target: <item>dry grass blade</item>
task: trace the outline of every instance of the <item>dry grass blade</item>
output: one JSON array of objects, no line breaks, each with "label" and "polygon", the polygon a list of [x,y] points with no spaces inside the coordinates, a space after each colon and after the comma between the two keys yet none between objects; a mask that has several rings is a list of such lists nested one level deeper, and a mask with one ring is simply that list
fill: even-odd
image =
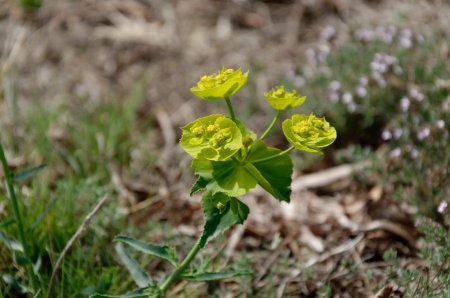
[{"label": "dry grass blade", "polygon": [[70,239],[67,243],[59,257],[54,267],[49,283],[47,295],[48,298],[52,297],[51,295],[54,282],[57,273],[64,259],[68,252],[74,244],[77,239],[81,236],[88,226],[93,218],[108,199],[108,195],[105,195],[100,199],[96,205],[92,210],[86,217],[75,233]]}]

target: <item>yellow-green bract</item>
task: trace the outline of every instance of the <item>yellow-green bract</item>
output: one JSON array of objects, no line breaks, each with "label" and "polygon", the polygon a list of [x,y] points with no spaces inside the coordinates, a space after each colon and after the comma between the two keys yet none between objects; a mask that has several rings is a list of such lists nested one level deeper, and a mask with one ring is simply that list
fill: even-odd
[{"label": "yellow-green bract", "polygon": [[284,110],[296,107],[300,105],[305,101],[306,97],[304,96],[296,96],[296,91],[294,90],[290,92],[286,91],[284,86],[277,86],[268,92],[264,94],[269,103],[274,109],[279,110]]},{"label": "yellow-green bract", "polygon": [[219,114],[213,114],[194,121],[181,128],[182,130],[182,136],[180,143],[184,150],[195,159],[203,159],[215,161],[221,161],[229,159],[233,155],[243,146],[241,133],[238,127],[231,119]]},{"label": "yellow-green bract", "polygon": [[248,72],[242,73],[241,69],[236,70],[230,69],[222,68],[222,70],[212,75],[206,75],[202,76],[195,86],[190,89],[192,93],[202,99],[207,100],[214,100],[231,96],[238,92],[245,84],[247,82]]},{"label": "yellow-green bract", "polygon": [[304,151],[321,154],[323,153],[316,149],[328,146],[334,142],[336,138],[336,130],[323,118],[319,118],[312,114],[308,115],[299,114],[293,116],[282,123],[282,128],[285,135],[289,142],[296,148]]}]

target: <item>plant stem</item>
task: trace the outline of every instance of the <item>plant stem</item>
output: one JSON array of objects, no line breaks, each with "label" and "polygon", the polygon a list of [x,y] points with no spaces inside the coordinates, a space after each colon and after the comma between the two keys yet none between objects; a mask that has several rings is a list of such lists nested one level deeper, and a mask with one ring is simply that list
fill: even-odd
[{"label": "plant stem", "polygon": [[160,289],[163,294],[164,296],[164,294],[170,286],[180,278],[180,276],[185,270],[188,266],[193,260],[201,248],[200,243],[200,238],[196,243],[191,249],[187,256],[186,257],[179,266],[163,283]]},{"label": "plant stem", "polygon": [[265,162],[276,158],[284,155],[292,151],[295,147],[292,146],[287,149],[277,154],[272,155],[265,158],[259,159],[260,160],[251,161],[252,164],[256,163]]},{"label": "plant stem", "polygon": [[20,240],[23,246],[24,254],[27,259],[26,269],[30,280],[32,285],[33,290],[37,290],[38,287],[37,280],[32,267],[28,244],[26,240],[22,218],[20,211],[17,197],[14,189],[13,182],[13,175],[9,168],[3,148],[0,142],[0,159],[2,164],[7,186],[8,191],[12,204],[15,216],[18,226]]},{"label": "plant stem", "polygon": [[280,110],[277,110],[276,114],[275,114],[274,118],[268,127],[264,132],[260,138],[260,140],[264,140],[264,139],[272,129],[276,123],[280,115]]},{"label": "plant stem", "polygon": [[230,100],[230,97],[226,97],[224,98],[227,104],[228,110],[231,117],[234,122],[236,122],[236,118],[234,110],[232,104]]}]

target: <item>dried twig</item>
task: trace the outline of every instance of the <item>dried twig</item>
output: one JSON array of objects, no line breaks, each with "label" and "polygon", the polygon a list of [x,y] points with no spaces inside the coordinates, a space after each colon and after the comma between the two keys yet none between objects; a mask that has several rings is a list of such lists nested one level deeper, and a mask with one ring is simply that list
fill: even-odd
[{"label": "dried twig", "polygon": [[364,234],[362,233],[355,238],[340,245],[336,247],[330,251],[326,252],[315,258],[313,258],[307,262],[306,263],[304,267],[307,268],[311,267],[316,264],[324,261],[331,257],[336,255],[341,254],[352,249],[364,238]]},{"label": "dried twig", "polygon": [[394,286],[390,284],[388,284],[382,288],[374,295],[369,298],[386,298],[391,297],[391,295],[394,289]]},{"label": "dried twig", "polygon": [[361,227],[357,230],[366,232],[369,231],[377,230],[379,229],[388,231],[401,237],[407,241],[412,247],[416,247],[416,242],[415,240],[405,228],[401,225],[391,221],[385,220],[375,220],[373,221],[361,226]]},{"label": "dried twig", "polygon": [[335,167],[318,172],[306,175],[303,175],[294,180],[292,184],[292,191],[298,191],[304,189],[315,188],[327,185],[338,180],[345,178],[351,175],[353,173],[362,170],[371,164],[367,161],[365,161],[354,164],[349,164],[337,166]]},{"label": "dried twig", "polygon": [[75,242],[82,234],[90,223],[92,219],[104,204],[108,198],[108,195],[104,195],[98,202],[91,212],[88,214],[83,222],[79,227],[75,233],[70,239],[67,243],[59,257],[56,263],[51,276],[48,288],[47,298],[51,297],[52,291],[53,286],[56,275],[61,265],[64,258]]}]

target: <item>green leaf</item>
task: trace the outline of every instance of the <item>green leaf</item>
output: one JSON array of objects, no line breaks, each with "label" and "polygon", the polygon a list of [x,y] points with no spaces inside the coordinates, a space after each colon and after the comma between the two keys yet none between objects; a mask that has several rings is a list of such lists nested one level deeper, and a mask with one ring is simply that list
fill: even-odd
[{"label": "green leaf", "polygon": [[3,274],[2,277],[3,281],[10,287],[13,288],[21,293],[31,293],[32,291],[24,285],[19,282],[16,278],[9,274]]},{"label": "green leaf", "polygon": [[257,141],[251,148],[247,158],[248,163],[245,168],[255,177],[261,186],[279,200],[288,202],[290,201],[293,166],[290,156],[286,154],[263,162],[252,162],[275,155],[281,152],[281,150],[267,146],[261,141]]},{"label": "green leaf", "polygon": [[133,248],[139,251],[159,258],[169,262],[171,265],[177,266],[179,262],[178,258],[176,257],[175,248],[167,246],[162,246],[143,242],[139,241],[127,236],[115,236],[114,241],[122,242],[127,244]]},{"label": "green leaf", "polygon": [[11,217],[5,219],[1,221],[0,222],[0,228],[4,228],[15,222],[15,218]]},{"label": "green leaf", "polygon": [[191,196],[200,191],[203,189],[205,189],[210,181],[211,180],[204,179],[206,178],[199,176],[194,185],[192,187],[190,192],[190,196]]},{"label": "green leaf", "polygon": [[27,257],[22,254],[15,254],[14,257],[16,263],[21,266],[24,266],[28,264],[31,264],[31,262]]},{"label": "green leaf", "polygon": [[182,278],[186,280],[195,282],[212,281],[220,280],[225,279],[242,276],[248,276],[254,274],[250,271],[222,271],[220,272],[206,272],[195,274],[184,274],[183,273]]},{"label": "green leaf", "polygon": [[209,192],[214,193],[225,193],[230,196],[240,196],[247,193],[256,187],[257,181],[244,167],[244,164],[234,160],[223,161],[215,162],[217,161],[199,160],[193,160],[192,167],[196,175],[198,175],[200,182],[195,184],[190,193],[199,191],[199,188],[204,188]]},{"label": "green leaf", "polygon": [[136,260],[131,257],[126,251],[121,243],[117,243],[115,246],[116,251],[118,255],[122,262],[128,270],[136,284],[141,288],[149,286],[151,284],[151,280],[147,273],[140,267]]},{"label": "green leaf", "polygon": [[8,235],[2,232],[0,232],[0,242],[3,242],[7,247],[13,251],[16,251],[23,252],[23,247],[21,243],[15,239]]},{"label": "green leaf", "polygon": [[57,201],[59,199],[56,197],[54,197],[47,205],[45,210],[38,216],[34,223],[30,225],[29,230],[33,230],[38,224],[42,222],[42,221],[45,217],[50,211]]},{"label": "green leaf", "polygon": [[13,178],[14,182],[21,182],[33,176],[34,176],[41,171],[47,166],[46,164],[42,164],[38,166],[30,169],[24,170],[24,171],[17,174],[15,174]]},{"label": "green leaf", "polygon": [[232,197],[246,194],[259,184],[267,191],[279,200],[288,202],[290,201],[293,166],[292,160],[289,155],[283,155],[266,161],[256,162],[257,161],[280,153],[281,150],[267,146],[261,141],[257,141],[251,148],[245,162],[240,162],[235,160],[221,161],[194,160],[192,164],[195,174],[199,177],[191,191],[191,195],[203,189],[205,189],[213,194],[220,193],[224,193]]},{"label": "green leaf", "polygon": [[204,247],[208,242],[224,232],[234,224],[242,224],[246,219],[249,213],[249,208],[239,200],[233,197],[230,197],[222,193],[212,194],[208,192],[202,196],[202,206],[205,218],[204,229],[200,241],[200,247]]},{"label": "green leaf", "polygon": [[[141,288],[136,290],[135,290],[125,294],[119,295],[96,294],[98,293],[95,294],[90,296],[90,298],[131,298],[148,297],[152,297],[151,294],[147,288]],[[158,297],[160,296],[156,296],[154,297]]]}]

